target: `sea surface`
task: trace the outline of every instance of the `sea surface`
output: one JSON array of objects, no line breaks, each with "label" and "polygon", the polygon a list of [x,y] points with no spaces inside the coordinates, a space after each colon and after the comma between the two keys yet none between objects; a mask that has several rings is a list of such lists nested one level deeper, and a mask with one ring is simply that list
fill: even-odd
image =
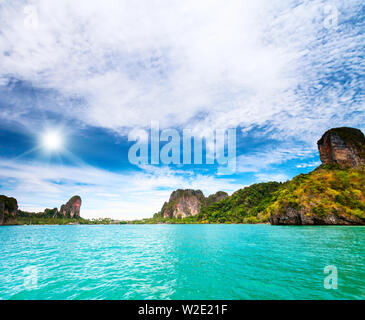
[{"label": "sea surface", "polygon": [[[365,227],[319,226],[223,225],[93,225],[71,226],[12,226],[0,227],[0,299],[365,299]],[[337,269],[337,289],[326,289],[324,283],[336,285],[326,277],[335,275]],[[328,274],[324,272],[326,266],[331,266]]]}]

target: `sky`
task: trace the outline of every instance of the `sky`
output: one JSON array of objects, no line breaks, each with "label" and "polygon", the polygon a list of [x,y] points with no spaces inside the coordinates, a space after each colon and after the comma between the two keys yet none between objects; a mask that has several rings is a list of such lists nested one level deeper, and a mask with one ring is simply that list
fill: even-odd
[{"label": "sky", "polygon": [[[364,81],[365,65],[364,4],[363,0],[301,1],[288,0],[222,1],[218,0],[204,1],[146,1],[41,0],[37,1],[0,0],[0,193],[17,198],[20,209],[30,211],[42,211],[46,208],[58,207],[76,193],[82,197],[81,215],[86,218],[135,219],[149,217],[160,210],[172,191],[178,188],[201,189],[206,196],[221,190],[231,193],[250,184],[267,181],[285,181],[300,173],[308,173],[320,164],[316,143],[325,131],[333,127],[348,126],[365,130],[365,112]],[[161,130],[174,129],[182,136],[183,130],[190,129],[198,135],[217,130],[236,129],[236,171],[225,174],[219,171],[219,164],[131,164],[127,154],[135,142],[129,140],[140,132],[150,134],[151,122],[158,122]],[[59,148],[52,150],[43,143],[50,133],[57,134],[62,141]]]}]

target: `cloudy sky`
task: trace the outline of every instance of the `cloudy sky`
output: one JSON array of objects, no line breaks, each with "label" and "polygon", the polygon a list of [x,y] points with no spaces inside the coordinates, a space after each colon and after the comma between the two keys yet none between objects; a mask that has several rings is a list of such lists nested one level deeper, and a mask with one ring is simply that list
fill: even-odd
[{"label": "cloudy sky", "polygon": [[[319,164],[316,142],[328,128],[348,125],[365,130],[364,78],[365,67],[364,4],[363,0],[331,1],[257,0],[253,1],[187,0],[92,1],[44,0],[35,1],[0,0],[0,193],[17,198],[21,209],[32,211],[42,210],[46,207],[58,207],[76,193],[83,198],[82,217],[138,218],[149,217],[159,209],[175,188],[200,188],[206,195],[221,190],[232,192],[251,183],[273,180],[284,181],[302,172],[309,172]],[[152,121],[159,121],[160,128],[189,129],[201,133],[209,130],[237,128],[237,171],[223,176],[217,170],[217,165],[133,165],[128,160],[128,151],[133,142],[128,141],[128,133],[149,130]],[[54,151],[44,146],[44,139],[51,132],[56,132],[62,139],[62,146]]]}]

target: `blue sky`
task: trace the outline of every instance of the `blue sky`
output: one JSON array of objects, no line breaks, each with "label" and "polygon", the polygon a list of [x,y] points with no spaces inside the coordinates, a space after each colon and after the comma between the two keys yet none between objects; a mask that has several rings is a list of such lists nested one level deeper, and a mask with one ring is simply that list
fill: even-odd
[{"label": "blue sky", "polygon": [[[82,213],[83,217],[108,217],[124,219],[148,217],[159,210],[172,191],[178,188],[200,189],[207,195],[222,189],[229,193],[253,183],[272,180],[285,181],[302,172],[309,172],[319,164],[316,142],[328,128],[342,126],[352,126],[364,130],[364,78],[365,66],[364,1],[291,1],[163,1],[77,1],[0,1],[0,193],[17,198],[21,209],[39,211],[47,207],[58,207],[74,194],[79,194],[83,200]],[[161,128],[190,129],[203,134],[209,130],[237,128],[237,170],[233,175],[218,175],[216,165],[153,165],[135,166],[128,162],[128,134],[140,130],[149,130],[151,121],[158,121]],[[51,130],[57,130],[63,139],[63,148],[52,152],[42,146],[42,137]]]}]

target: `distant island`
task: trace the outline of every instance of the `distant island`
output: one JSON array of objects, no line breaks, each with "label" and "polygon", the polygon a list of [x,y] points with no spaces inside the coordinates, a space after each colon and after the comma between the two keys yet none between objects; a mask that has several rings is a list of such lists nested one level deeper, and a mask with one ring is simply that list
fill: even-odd
[{"label": "distant island", "polygon": [[173,192],[168,201],[164,203],[160,212],[156,213],[152,218],[132,221],[120,221],[108,219],[99,219],[93,220],[83,219],[80,215],[81,197],[75,196],[59,208],[48,209],[40,213],[31,213],[19,210],[16,199],[0,195],[0,225],[48,224],[195,224],[218,223],[222,224],[255,223],[270,223],[274,225],[365,225],[365,138],[363,133],[357,129],[345,127],[329,129],[317,143],[322,164],[313,171],[307,174],[300,174],[291,180],[284,183],[274,182],[260,183],[238,190],[230,196],[222,190],[206,198],[201,190],[180,189]]}]

